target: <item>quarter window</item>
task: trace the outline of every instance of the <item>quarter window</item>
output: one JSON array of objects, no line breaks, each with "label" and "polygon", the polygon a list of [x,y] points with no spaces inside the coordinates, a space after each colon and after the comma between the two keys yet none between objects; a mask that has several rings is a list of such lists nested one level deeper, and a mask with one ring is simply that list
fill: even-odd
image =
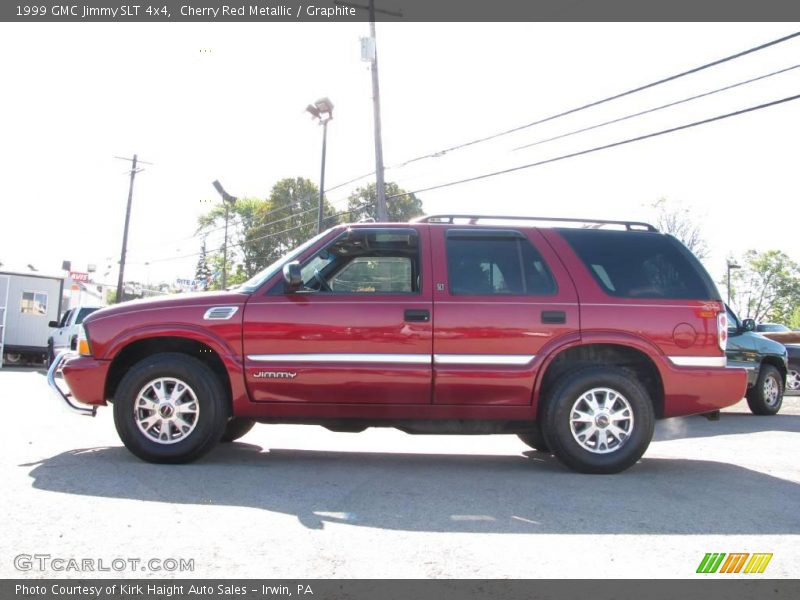
[{"label": "quarter window", "polygon": [[559,233],[565,238],[602,288],[612,296],[632,298],[719,299],[719,294],[696,258],[676,240],[670,236],[649,232],[596,230],[588,229],[560,229]]}]

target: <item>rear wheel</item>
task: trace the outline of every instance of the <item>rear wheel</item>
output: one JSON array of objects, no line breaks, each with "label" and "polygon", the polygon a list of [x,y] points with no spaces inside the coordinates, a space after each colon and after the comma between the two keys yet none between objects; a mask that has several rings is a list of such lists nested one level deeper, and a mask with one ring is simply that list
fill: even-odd
[{"label": "rear wheel", "polygon": [[7,352],[5,355],[5,363],[12,365],[17,365],[21,363],[23,358],[21,353],[11,352]]},{"label": "rear wheel", "polygon": [[228,421],[221,439],[221,442],[232,442],[246,435],[254,426],[256,422],[250,419],[237,418],[233,418]]},{"label": "rear wheel", "polygon": [[573,374],[567,374],[557,381],[545,403],[542,426],[545,441],[552,452],[559,460],[574,470],[585,473],[608,474],[623,471],[637,462],[649,446],[654,431],[654,413],[651,400],[645,388],[624,369],[606,366],[590,367]]},{"label": "rear wheel", "polygon": [[546,453],[550,453],[550,450],[545,440],[541,430],[540,424],[536,421],[535,428],[531,431],[518,434],[519,439],[528,446],[534,450]]},{"label": "rear wheel", "polygon": [[758,415],[773,415],[778,413],[782,405],[783,393],[783,385],[782,378],[778,370],[774,366],[762,363],[756,384],[747,391],[746,397],[748,405],[752,413]]},{"label": "rear wheel", "polygon": [[229,410],[224,389],[216,375],[203,363],[194,358],[179,353],[162,353],[145,358],[130,369],[118,386],[114,402],[114,417],[116,428],[124,444],[133,454],[146,461],[158,463],[183,463],[193,461],[209,451],[220,440],[228,420]]}]

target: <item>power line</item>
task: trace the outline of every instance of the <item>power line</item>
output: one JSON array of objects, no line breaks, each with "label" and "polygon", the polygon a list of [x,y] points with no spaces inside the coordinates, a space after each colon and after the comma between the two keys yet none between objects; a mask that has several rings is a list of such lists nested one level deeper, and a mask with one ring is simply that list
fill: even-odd
[{"label": "power line", "polygon": [[800,64],[792,66],[763,75],[733,84],[662,105],[618,118],[575,130],[514,148],[515,151],[561,139],[616,123],[659,111],[668,108],[726,91],[800,68]]},{"label": "power line", "polygon": [[[451,152],[494,139],[591,108],[646,90],[742,57],[746,56],[790,40],[800,36],[800,31],[788,35],[722,58],[676,74],[577,107],[519,126],[430,153],[411,158],[399,163],[386,167],[386,170],[401,168],[413,163],[431,158],[437,158]],[[376,173],[373,171],[335,187],[340,187]]]},{"label": "power line", "polygon": [[[229,247],[240,247],[253,242],[278,236],[288,232],[312,225],[316,224],[317,220],[315,219],[286,229],[247,240],[246,241],[233,244],[229,244]],[[326,219],[330,219],[359,211],[375,204],[375,202],[368,202],[360,205],[352,209],[341,211],[325,217]],[[190,258],[202,255],[202,251],[194,253],[175,257],[169,257],[147,261],[151,263],[160,262],[169,262],[186,258]],[[221,251],[222,247],[212,250],[207,250],[205,254],[210,254]],[[266,258],[264,255],[250,258]],[[295,213],[294,217],[304,213]],[[317,211],[316,207],[312,210]]]},{"label": "power line", "polygon": [[596,147],[540,161],[459,180],[390,196],[389,199],[430,191],[479,180],[556,162],[648,139],[710,123],[800,99],[799,94],[752,107],[672,128],[651,133],[617,142]]}]

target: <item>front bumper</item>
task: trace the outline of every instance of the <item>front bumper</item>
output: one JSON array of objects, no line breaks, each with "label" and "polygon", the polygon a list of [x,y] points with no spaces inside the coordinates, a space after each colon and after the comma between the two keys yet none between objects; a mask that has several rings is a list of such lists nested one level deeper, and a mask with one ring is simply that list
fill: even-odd
[{"label": "front bumper", "polygon": [[[48,371],[47,379],[50,386],[69,409],[83,415],[95,416],[98,405],[106,405],[104,394],[106,377],[110,362],[97,360],[91,357],[81,356],[72,351],[66,351],[59,353]],[[66,393],[58,384],[55,377],[58,373],[62,374],[68,390]]]},{"label": "front bumper", "polygon": [[56,381],[56,375],[62,372],[63,363],[72,357],[77,356],[71,351],[65,350],[58,354],[48,370],[47,377],[47,381],[49,385],[63,402],[67,408],[80,414],[94,417],[96,414],[96,406],[89,407],[76,404],[72,399],[72,393],[63,391]]}]

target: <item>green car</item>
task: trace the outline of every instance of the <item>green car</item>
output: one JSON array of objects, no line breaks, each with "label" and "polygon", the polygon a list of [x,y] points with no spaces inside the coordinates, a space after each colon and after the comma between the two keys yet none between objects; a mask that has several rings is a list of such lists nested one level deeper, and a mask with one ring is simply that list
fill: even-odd
[{"label": "green car", "polygon": [[739,320],[731,308],[727,306],[728,336],[726,350],[728,367],[746,368],[748,375],[748,384],[746,397],[750,410],[757,415],[773,415],[778,413],[782,404],[788,368],[787,350],[783,345],[756,333],[756,322],[752,319]]}]

